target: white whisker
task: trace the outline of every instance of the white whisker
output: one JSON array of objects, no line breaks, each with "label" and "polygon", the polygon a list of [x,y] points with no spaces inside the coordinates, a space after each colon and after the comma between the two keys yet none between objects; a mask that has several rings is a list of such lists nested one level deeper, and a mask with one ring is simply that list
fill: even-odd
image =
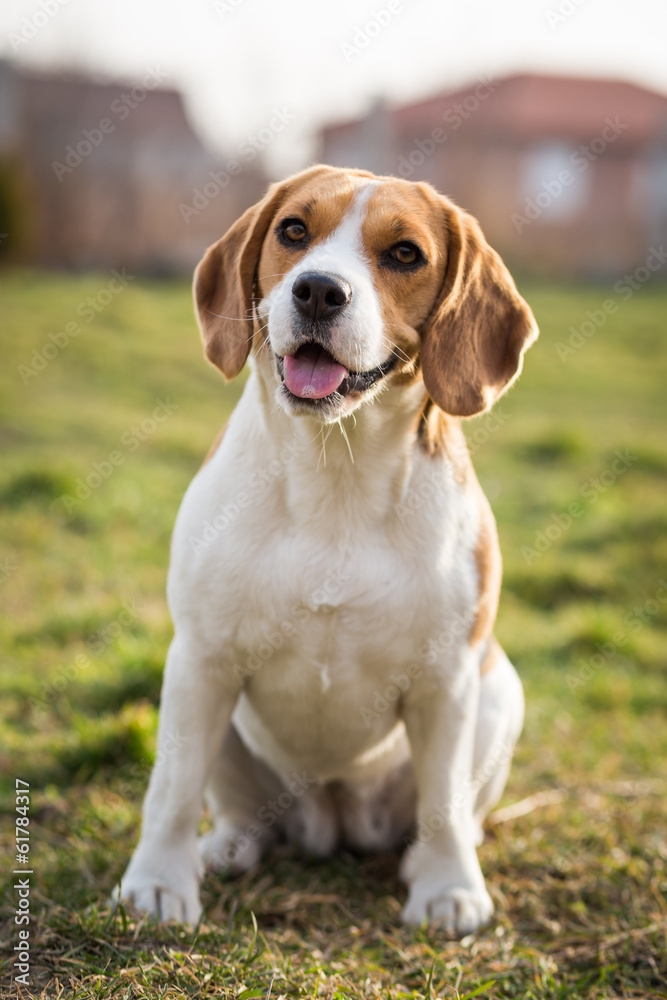
[{"label": "white whisker", "polygon": [[326,439],[324,436],[324,428],[323,424],[320,428],[321,443],[321,447],[317,465],[316,472],[319,472],[320,464],[321,462],[323,468],[326,468]]},{"label": "white whisker", "polygon": [[247,322],[253,318],[252,314],[252,310],[248,310],[248,315],[244,317],[231,317],[216,313],[209,309],[205,310],[211,315],[217,318],[221,318],[230,321],[243,322]]},{"label": "white whisker", "polygon": [[346,443],[352,464],[354,464],[354,457],[352,451],[347,433],[344,427],[342,422],[342,418],[339,418],[337,422],[342,435]]}]

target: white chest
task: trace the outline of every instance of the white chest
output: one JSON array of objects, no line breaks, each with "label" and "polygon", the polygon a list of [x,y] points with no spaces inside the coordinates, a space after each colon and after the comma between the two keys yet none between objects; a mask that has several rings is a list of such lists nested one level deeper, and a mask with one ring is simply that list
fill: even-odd
[{"label": "white chest", "polygon": [[[470,539],[460,527],[467,523],[461,488],[453,482],[448,490],[422,492],[429,498],[415,515],[398,515],[400,492],[387,502],[389,486],[367,477],[362,486],[321,476],[309,490],[305,466],[285,467],[249,503],[238,503],[248,478],[245,452],[237,460],[231,448],[226,461],[200,475],[186,497],[175,535],[170,594],[174,622],[196,633],[224,670],[232,671],[243,693],[236,723],[252,730],[268,758],[282,755],[299,765],[335,773],[390,736],[398,721],[396,704],[369,722],[363,710],[371,708],[393,679],[417,664],[423,674],[434,666],[424,651],[470,613],[476,597],[476,579]],[[427,470],[413,467],[408,488],[413,490]],[[254,456],[250,469],[267,467],[265,456]],[[222,509],[235,515],[216,522],[216,512]],[[368,517],[368,509],[379,510],[385,504],[381,516]],[[201,526],[212,526],[206,536]]]}]

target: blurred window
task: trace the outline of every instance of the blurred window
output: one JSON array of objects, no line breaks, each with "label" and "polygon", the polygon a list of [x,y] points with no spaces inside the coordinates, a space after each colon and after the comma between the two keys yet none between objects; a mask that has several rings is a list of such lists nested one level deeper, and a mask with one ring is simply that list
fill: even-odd
[{"label": "blurred window", "polygon": [[575,216],[582,211],[589,199],[592,176],[596,164],[586,160],[580,152],[565,144],[559,143],[550,143],[539,146],[525,155],[520,186],[522,201],[529,200],[537,203],[544,219],[566,220]]}]

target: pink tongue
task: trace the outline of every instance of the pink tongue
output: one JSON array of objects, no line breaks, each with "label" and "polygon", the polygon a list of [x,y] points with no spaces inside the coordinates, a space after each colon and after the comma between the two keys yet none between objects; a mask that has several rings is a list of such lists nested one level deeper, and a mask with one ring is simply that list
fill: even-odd
[{"label": "pink tongue", "polygon": [[296,396],[303,398],[322,398],[334,392],[348,375],[347,369],[335,361],[324,349],[312,343],[299,349],[295,356],[284,356],[284,380],[289,391]]}]

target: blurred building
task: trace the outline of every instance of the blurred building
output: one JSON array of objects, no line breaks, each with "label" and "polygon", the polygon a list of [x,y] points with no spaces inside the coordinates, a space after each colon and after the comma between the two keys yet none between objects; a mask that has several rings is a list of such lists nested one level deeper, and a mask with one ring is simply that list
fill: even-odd
[{"label": "blurred building", "polygon": [[188,122],[180,93],[162,86],[159,69],[147,69],[141,78],[127,84],[102,82],[81,76],[29,71],[9,62],[0,62],[0,251],[9,258],[39,265],[76,268],[127,267],[129,271],[159,274],[191,271],[205,247],[218,238],[248,205],[260,197],[266,182],[253,152],[221,159],[204,147]]},{"label": "blurred building", "polygon": [[519,74],[502,80],[483,79],[466,89],[400,107],[377,104],[365,118],[329,126],[321,132],[320,158],[335,165],[360,167],[417,180],[427,180],[479,219],[490,242],[514,265],[532,271],[602,277],[620,274],[644,264],[652,247],[667,241],[667,97],[626,82]]}]

